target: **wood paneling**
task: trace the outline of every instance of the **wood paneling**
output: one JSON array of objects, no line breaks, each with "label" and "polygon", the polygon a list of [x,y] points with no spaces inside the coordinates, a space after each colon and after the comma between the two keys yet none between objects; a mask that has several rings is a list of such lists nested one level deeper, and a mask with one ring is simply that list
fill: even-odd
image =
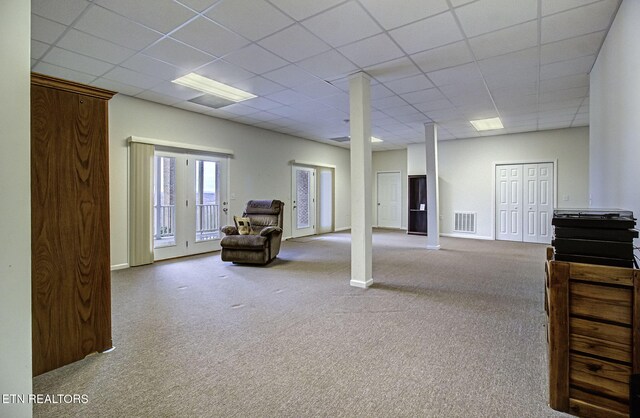
[{"label": "wood paneling", "polygon": [[[629,396],[629,383],[631,375],[639,370],[640,322],[639,271],[631,269],[552,261],[546,263],[546,285],[549,335],[548,339],[549,349],[550,407],[584,417],[630,417]],[[565,374],[565,361],[568,366],[568,375]],[[566,320],[569,328],[564,333]]]},{"label": "wood paneling", "polygon": [[61,80],[36,75],[32,78],[31,101],[32,113],[31,132],[32,246],[33,374],[37,375],[83,358],[90,353],[105,350],[112,347],[111,332],[109,234],[108,149],[107,101],[101,97],[103,90],[91,95],[86,94],[90,87],[83,86],[79,93],[74,93],[75,83],[67,85]]}]

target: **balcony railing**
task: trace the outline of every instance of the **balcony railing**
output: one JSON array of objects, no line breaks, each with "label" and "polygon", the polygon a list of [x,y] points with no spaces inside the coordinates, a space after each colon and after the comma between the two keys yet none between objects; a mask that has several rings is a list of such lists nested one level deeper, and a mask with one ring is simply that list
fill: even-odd
[{"label": "balcony railing", "polygon": [[[219,216],[219,205],[215,204],[196,204],[196,229],[197,239],[209,239],[217,237],[220,229]],[[156,205],[154,208],[154,236],[156,240],[174,237],[176,228],[175,209],[175,205]]]},{"label": "balcony railing", "polygon": [[174,236],[175,232],[175,205],[163,205],[159,206],[154,206],[155,221],[154,226],[154,236],[156,239],[160,239]]}]

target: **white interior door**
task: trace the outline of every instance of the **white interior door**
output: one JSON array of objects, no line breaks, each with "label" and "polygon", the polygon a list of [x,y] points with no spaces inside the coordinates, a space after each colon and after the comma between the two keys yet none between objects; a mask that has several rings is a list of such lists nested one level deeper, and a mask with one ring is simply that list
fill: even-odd
[{"label": "white interior door", "polygon": [[154,169],[154,212],[153,216],[154,226],[154,259],[159,260],[219,250],[221,236],[220,227],[228,223],[226,190],[227,182],[227,159],[205,156],[200,156],[160,151],[156,151]]},{"label": "white interior door", "polygon": [[538,164],[525,164],[523,168],[524,182],[524,194],[523,241],[528,242],[551,244],[552,232],[551,222],[553,214],[553,163],[540,163]]},{"label": "white interior door", "polygon": [[401,177],[400,172],[377,172],[377,224],[379,227],[394,228],[401,228],[402,207],[401,196]]},{"label": "white interior door", "polygon": [[522,230],[522,174],[523,164],[515,165],[502,165],[496,166],[496,239],[501,240],[518,241],[522,241],[523,237]]},{"label": "white interior door", "polygon": [[314,168],[298,166],[293,165],[292,168],[292,237],[298,237],[316,234],[315,218],[316,214],[316,171]]},{"label": "white interior door", "polygon": [[500,165],[496,167],[496,239],[540,243],[550,243],[552,233],[551,222],[553,210],[554,183],[553,174],[553,163],[535,163],[531,164]]}]

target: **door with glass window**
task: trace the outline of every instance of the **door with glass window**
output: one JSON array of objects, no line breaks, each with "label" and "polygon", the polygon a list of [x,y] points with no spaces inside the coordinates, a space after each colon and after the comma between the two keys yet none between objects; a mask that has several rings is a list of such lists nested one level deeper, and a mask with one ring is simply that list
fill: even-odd
[{"label": "door with glass window", "polygon": [[292,166],[292,237],[298,237],[316,234],[316,227],[315,223],[316,219],[316,171],[314,168],[298,166]]},{"label": "door with glass window", "polygon": [[170,152],[156,151],[154,168],[153,211],[154,259],[159,260],[219,250],[221,235],[220,228],[227,224],[228,203],[226,196],[227,174],[227,159],[209,156],[182,154]]}]

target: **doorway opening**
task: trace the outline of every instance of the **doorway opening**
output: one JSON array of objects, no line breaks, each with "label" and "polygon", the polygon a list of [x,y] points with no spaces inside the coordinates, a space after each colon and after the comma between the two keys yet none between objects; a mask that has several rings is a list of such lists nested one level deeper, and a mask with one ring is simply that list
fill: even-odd
[{"label": "doorway opening", "polygon": [[156,150],[154,159],[153,218],[154,260],[159,260],[219,250],[221,235],[220,228],[227,223],[228,202],[226,195],[228,172],[227,158],[204,155],[196,155]]},{"label": "doorway opening", "polygon": [[292,203],[291,207],[292,237],[295,238],[334,231],[334,169],[329,167],[323,167],[292,165]]}]

